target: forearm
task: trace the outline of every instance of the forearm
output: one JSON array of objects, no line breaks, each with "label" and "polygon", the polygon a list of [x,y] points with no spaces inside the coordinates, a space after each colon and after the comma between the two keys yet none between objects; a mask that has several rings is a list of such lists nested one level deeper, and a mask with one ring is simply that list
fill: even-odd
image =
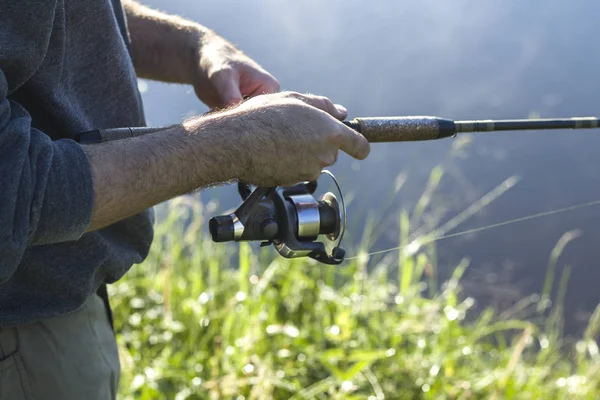
[{"label": "forearm", "polygon": [[111,224],[171,198],[197,189],[235,180],[258,186],[289,186],[301,181],[318,180],[322,169],[334,163],[340,149],[358,159],[363,159],[369,154],[369,143],[363,136],[340,122],[347,116],[345,109],[338,109],[327,99],[318,96],[288,92],[252,98],[234,109],[188,120],[179,126],[132,138],[84,146],[93,175],[94,206],[88,232]]},{"label": "forearm", "polygon": [[235,179],[241,159],[236,155],[236,145],[232,140],[236,134],[233,124],[224,123],[222,116],[197,118],[175,127],[163,131],[134,138],[84,146],[92,167],[94,184],[94,212],[88,231],[99,229],[133,215],[157,204],[196,189],[214,185]]},{"label": "forearm", "polygon": [[132,0],[123,0],[123,5],[127,20],[130,35],[133,61],[138,77],[175,83],[192,83],[197,75],[199,52],[204,43],[219,37],[213,31],[201,25],[174,15],[170,15],[151,9]]}]

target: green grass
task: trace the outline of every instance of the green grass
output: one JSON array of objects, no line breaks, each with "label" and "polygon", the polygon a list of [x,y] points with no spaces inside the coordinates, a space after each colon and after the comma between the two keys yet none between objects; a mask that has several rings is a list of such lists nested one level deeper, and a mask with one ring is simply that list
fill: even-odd
[{"label": "green grass", "polygon": [[[362,256],[337,267],[326,266],[303,259],[291,261],[275,255],[271,247],[259,251],[247,244],[235,245],[214,244],[204,231],[205,213],[201,204],[183,198],[169,203],[167,215],[157,224],[155,242],[147,260],[130,271],[125,278],[110,287],[122,360],[121,399],[408,399],[596,399],[600,397],[600,358],[596,341],[600,328],[600,308],[595,311],[584,337],[568,345],[561,336],[560,306],[556,306],[542,319],[521,320],[504,318],[490,309],[469,317],[474,301],[461,295],[460,281],[466,262],[457,267],[452,278],[439,292],[425,282],[435,280],[435,264],[430,251],[401,252],[394,265],[387,265],[387,257],[367,270],[368,257]],[[409,218],[405,212],[400,218],[406,235]],[[392,268],[398,268],[397,278],[390,279]],[[192,225],[185,227],[184,221],[192,217]],[[552,277],[545,286],[553,286]]]}]

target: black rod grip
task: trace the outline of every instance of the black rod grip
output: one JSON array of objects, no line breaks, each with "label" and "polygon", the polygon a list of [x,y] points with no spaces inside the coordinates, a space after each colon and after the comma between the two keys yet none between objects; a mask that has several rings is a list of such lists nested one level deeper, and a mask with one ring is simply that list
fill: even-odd
[{"label": "black rod grip", "polygon": [[105,129],[98,129],[81,133],[76,136],[77,141],[83,144],[89,144],[105,142],[130,138],[140,136],[165,130],[171,128],[168,126],[164,127],[129,127]]},{"label": "black rod grip", "polygon": [[361,128],[359,123],[355,120],[352,120],[348,121],[343,121],[344,124],[352,129],[353,129],[358,132],[361,133]]}]

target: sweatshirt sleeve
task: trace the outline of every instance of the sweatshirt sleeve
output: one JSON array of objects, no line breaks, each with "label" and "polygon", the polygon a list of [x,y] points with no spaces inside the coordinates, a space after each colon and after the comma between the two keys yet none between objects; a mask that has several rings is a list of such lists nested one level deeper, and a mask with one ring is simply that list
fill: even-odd
[{"label": "sweatshirt sleeve", "polygon": [[68,139],[54,141],[44,133],[32,127],[32,119],[27,110],[19,104],[9,99],[10,94],[25,83],[33,75],[44,59],[52,31],[56,2],[48,1],[21,0],[17,2],[0,0],[0,102],[0,283],[10,278],[20,263],[26,248],[30,246],[76,240],[81,237],[89,225],[93,209],[93,183],[91,167],[83,148],[77,143]]}]

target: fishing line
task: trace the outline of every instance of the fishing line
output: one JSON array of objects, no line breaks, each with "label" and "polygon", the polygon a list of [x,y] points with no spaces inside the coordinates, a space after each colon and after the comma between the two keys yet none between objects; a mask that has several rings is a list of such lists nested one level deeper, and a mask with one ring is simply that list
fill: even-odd
[{"label": "fishing line", "polygon": [[589,202],[549,211],[509,220],[481,227],[471,229],[454,233],[431,238],[427,238],[428,235],[424,235],[424,240],[415,239],[409,244],[362,254],[346,258],[346,260],[357,259],[355,258],[382,254],[412,246],[420,246],[444,239],[451,238],[478,232],[516,223],[548,216],[589,207],[596,205],[600,205],[600,200],[596,200]]}]

